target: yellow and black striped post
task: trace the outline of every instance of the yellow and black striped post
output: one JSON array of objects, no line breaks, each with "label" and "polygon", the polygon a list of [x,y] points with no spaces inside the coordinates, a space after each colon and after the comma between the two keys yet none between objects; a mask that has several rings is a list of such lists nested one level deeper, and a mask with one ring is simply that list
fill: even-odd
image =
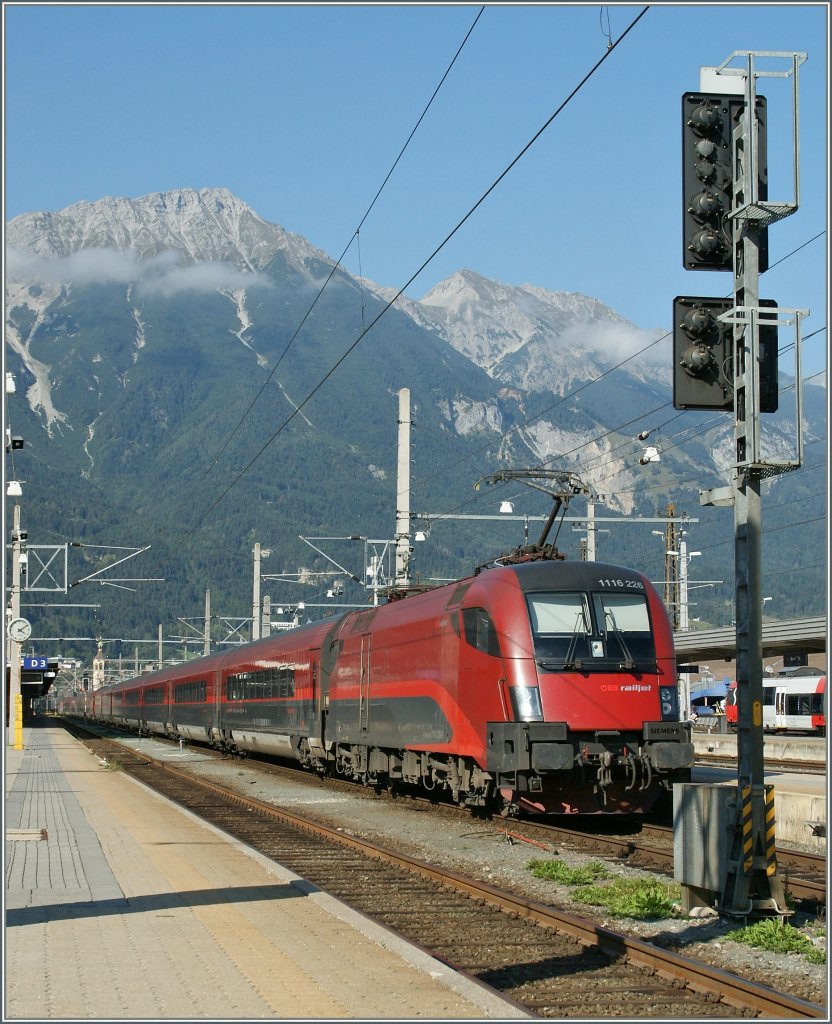
[{"label": "yellow and black striped post", "polygon": [[[766,874],[773,877],[777,872],[775,792],[773,785],[765,785],[764,813],[765,823],[764,830],[765,844]],[[742,790],[742,808],[741,821],[743,864],[743,869],[746,874],[750,873],[753,867],[754,847],[753,810],[752,787],[746,785]]]},{"label": "yellow and black striped post", "polygon": [[767,875],[774,876],[777,872],[775,794],[774,785],[765,785],[765,836],[766,870]]},{"label": "yellow and black striped post", "polygon": [[742,802],[741,825],[743,860],[743,869],[745,874],[750,874],[753,867],[753,809],[752,786],[744,786],[742,790]]}]

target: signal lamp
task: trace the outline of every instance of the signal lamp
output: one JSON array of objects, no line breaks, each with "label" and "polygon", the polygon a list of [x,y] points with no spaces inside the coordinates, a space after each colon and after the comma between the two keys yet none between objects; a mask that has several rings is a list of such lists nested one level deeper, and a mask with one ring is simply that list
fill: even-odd
[{"label": "signal lamp", "polygon": [[[735,186],[735,132],[741,121],[745,106],[744,97],[736,94],[697,93],[684,93],[682,97],[683,230],[683,264],[686,270],[733,270],[734,223],[728,216],[736,205]],[[757,96],[755,106],[757,149],[757,197],[764,201],[767,197],[766,138],[766,100]],[[762,273],[768,266],[767,227],[758,228],[759,269]],[[742,139],[742,145],[749,146],[751,141]]]}]

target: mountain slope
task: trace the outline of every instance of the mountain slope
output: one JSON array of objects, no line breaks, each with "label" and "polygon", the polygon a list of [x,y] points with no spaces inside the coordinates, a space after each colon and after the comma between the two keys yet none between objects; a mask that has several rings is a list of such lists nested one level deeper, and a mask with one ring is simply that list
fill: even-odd
[{"label": "mountain slope", "polygon": [[[395,519],[398,392],[408,387],[413,409],[411,510],[459,513],[491,512],[507,488],[474,492],[473,484],[501,467],[541,466],[578,471],[611,516],[657,515],[669,506],[706,521],[711,540],[730,546],[731,516],[699,509],[697,488],[722,484],[732,459],[731,416],[672,411],[669,340],[658,331],[643,331],[591,297],[490,281],[469,270],[459,271],[417,302],[371,282],[358,282],[300,237],[264,220],[224,189],[180,190],[132,199],[104,199],[53,213],[26,214],[7,224],[7,366],[17,374],[19,391],[10,407],[14,429],[28,440],[13,470],[24,482],[25,515],[33,542],[153,545],[134,575],[167,580],[129,592],[106,586],[99,621],[92,626],[82,613],[45,612],[40,635],[81,635],[89,629],[120,637],[154,635],[158,622],[195,614],[210,586],[215,604],[249,616],[253,541],[270,546],[285,572],[304,566],[330,571],[334,563],[310,548],[313,536],[392,538]],[[456,576],[520,539],[518,523],[508,531],[483,520],[433,528],[430,544],[413,550],[413,569],[424,576]],[[656,580],[663,570],[662,550],[646,527],[623,526],[598,557],[640,565]],[[732,565],[725,546],[701,558],[708,578],[728,581],[708,594],[709,615],[730,615]],[[519,485],[509,492],[530,516],[549,513],[548,496]],[[650,426],[663,455],[660,464],[641,465],[637,434]],[[340,539],[329,558],[360,576],[362,551]],[[807,388],[806,419],[823,437],[824,393]],[[774,444],[788,443],[789,423],[772,416],[765,427]],[[77,578],[101,564],[93,548],[78,551]],[[792,487],[777,479],[771,488],[813,500],[801,474]],[[566,527],[558,542],[575,555],[579,538]],[[366,601],[366,593],[349,581],[351,601]]]}]

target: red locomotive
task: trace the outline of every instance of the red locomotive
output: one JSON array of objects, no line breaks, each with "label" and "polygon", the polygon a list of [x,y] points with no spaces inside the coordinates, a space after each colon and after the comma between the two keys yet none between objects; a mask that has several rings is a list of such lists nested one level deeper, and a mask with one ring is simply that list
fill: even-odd
[{"label": "red locomotive", "polygon": [[647,578],[632,569],[601,563],[546,558],[513,564],[494,564],[459,582],[294,630],[85,694],[85,709],[67,700],[59,710],[152,733],[205,742],[232,752],[258,752],[294,759],[310,769],[392,788],[409,784],[448,795],[478,811],[550,813],[645,813],[676,782],[689,781],[694,754],[688,723],[680,722],[672,631],[664,605]]}]

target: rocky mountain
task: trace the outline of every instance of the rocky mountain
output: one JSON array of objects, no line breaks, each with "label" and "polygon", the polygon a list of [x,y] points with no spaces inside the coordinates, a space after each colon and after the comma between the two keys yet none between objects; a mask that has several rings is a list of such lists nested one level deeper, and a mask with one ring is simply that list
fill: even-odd
[{"label": "rocky mountain", "polygon": [[109,197],[93,202],[82,201],[63,211],[26,214],[13,219],[6,227],[7,246],[19,254],[45,262],[68,258],[85,251],[108,250],[130,255],[142,263],[164,254],[174,253],[191,263],[221,261],[253,273],[267,266],[278,251],[285,251],[297,264],[310,257],[325,260],[325,255],[308,244],[304,239],[262,219],[242,201],[225,189],[182,190],[153,194],[136,199]]},{"label": "rocky mountain", "polygon": [[[670,344],[667,331],[640,329],[590,296],[505,285],[462,269],[416,301],[383,286],[353,278],[302,238],[264,220],[226,189],[184,189],[132,199],[112,198],[17,217],[6,226],[6,360],[20,387],[9,412],[14,430],[28,442],[5,471],[23,480],[29,536],[46,544],[83,541],[87,570],[101,554],[92,545],[153,543],[140,576],[165,578],[165,585],[108,589],[95,629],[110,635],[148,635],[157,623],[200,613],[206,587],[241,618],[250,615],[251,551],[255,539],[271,547],[284,566],[333,567],[309,546],[312,536],[392,537],[395,524],[398,390],[410,389],[414,417],[410,509],[434,512],[492,512],[498,491],[474,494],[473,483],[501,468],[539,466],[576,471],[602,501],[606,515],[657,515],[670,505],[699,519],[698,488],[723,484],[733,456],[730,417],[672,410]],[[430,546],[413,552],[414,570],[425,577],[453,577],[519,540],[483,522],[433,530]],[[615,526],[615,542],[598,557],[639,564],[656,580],[663,570],[663,551],[647,527]],[[731,613],[730,545],[707,559],[708,578],[727,581],[708,595],[711,618]],[[805,418],[818,437],[825,435],[823,393],[807,388]],[[765,424],[770,445],[786,448],[794,426],[778,414]],[[549,497],[519,484],[524,513],[547,514]],[[650,427],[662,460],[644,465],[638,433]],[[70,636],[65,613],[47,612],[42,626]],[[730,543],[731,517],[719,514],[708,533]],[[564,529],[558,541],[575,555],[579,539]],[[813,489],[801,472],[797,493]]]}]

